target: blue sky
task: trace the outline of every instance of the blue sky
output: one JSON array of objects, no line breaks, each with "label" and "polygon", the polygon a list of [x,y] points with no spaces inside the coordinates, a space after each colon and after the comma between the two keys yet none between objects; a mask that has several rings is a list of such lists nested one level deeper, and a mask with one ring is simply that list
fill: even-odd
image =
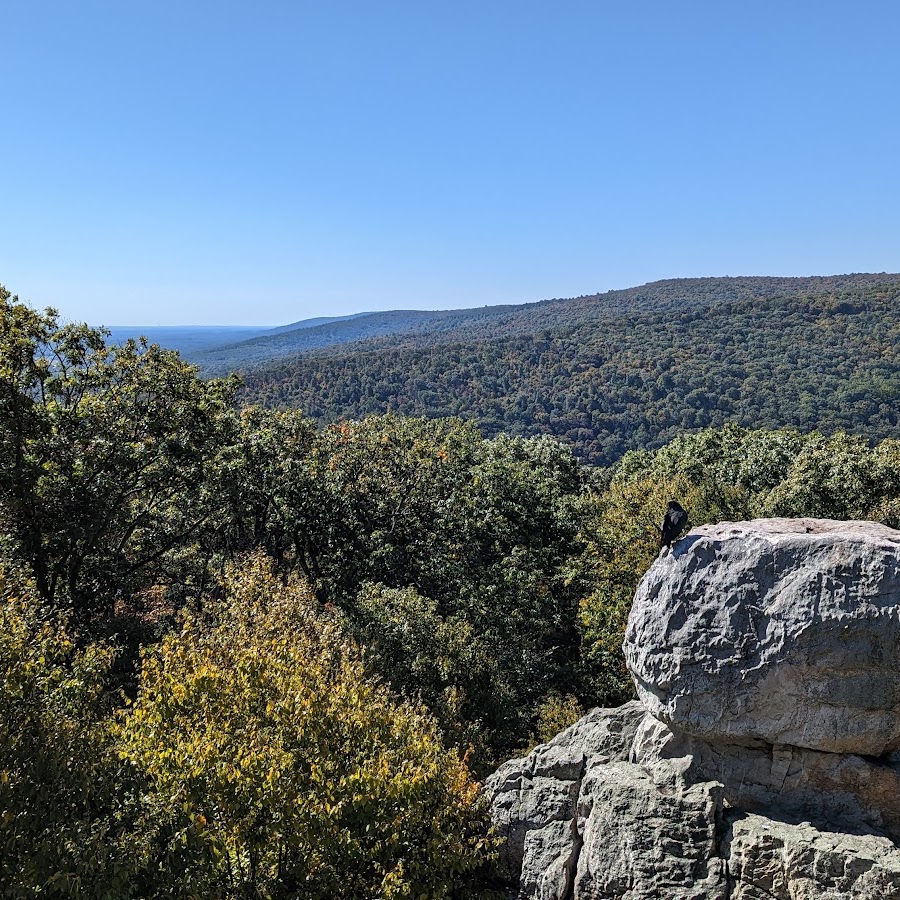
[{"label": "blue sky", "polygon": [[3,74],[0,80],[0,282],[37,306],[56,305],[67,318],[107,324],[270,324],[371,309],[473,306],[585,294],[673,276],[900,271],[900,87],[896,59],[900,5],[893,2],[565,2],[391,2],[68,2],[9,1],[0,4]]}]

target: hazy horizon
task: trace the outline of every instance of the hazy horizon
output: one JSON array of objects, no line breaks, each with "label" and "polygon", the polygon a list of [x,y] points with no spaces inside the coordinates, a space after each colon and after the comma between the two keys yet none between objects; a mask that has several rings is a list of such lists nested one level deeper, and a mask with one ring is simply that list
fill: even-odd
[{"label": "hazy horizon", "polygon": [[[463,306],[428,309],[424,307],[416,309],[408,308],[404,310],[390,309],[383,310],[371,309],[337,316],[313,315],[297,320],[272,324],[254,324],[243,323],[235,324],[199,323],[171,324],[167,323],[155,324],[140,323],[134,324],[123,324],[87,323],[93,327],[102,327],[114,332],[135,332],[141,328],[159,332],[166,331],[181,332],[194,330],[204,331],[252,332],[257,334],[285,329],[308,322],[326,322],[369,315],[380,312],[396,312],[400,311],[433,312],[479,308],[477,305],[472,307]],[[608,291],[578,294],[571,297],[542,298],[538,301],[524,301],[520,303],[492,304],[498,306],[524,306],[547,300],[564,300],[596,294],[601,295],[621,290],[635,289],[660,282],[683,280],[695,280],[729,278],[761,278],[774,277],[778,278],[837,277],[856,274],[888,275],[899,274],[884,271],[867,273],[858,272],[854,273],[820,272],[807,275],[747,275],[725,276],[681,276],[671,279],[665,278],[621,288],[613,288]]]}]

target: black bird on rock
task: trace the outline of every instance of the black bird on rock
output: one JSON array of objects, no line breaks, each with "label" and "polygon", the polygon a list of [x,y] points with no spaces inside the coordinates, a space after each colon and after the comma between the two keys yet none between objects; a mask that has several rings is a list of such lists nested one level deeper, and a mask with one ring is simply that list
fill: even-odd
[{"label": "black bird on rock", "polygon": [[670,547],[682,531],[687,523],[688,515],[678,502],[673,500],[668,503],[668,507],[663,519],[660,536],[660,550],[664,547]]}]

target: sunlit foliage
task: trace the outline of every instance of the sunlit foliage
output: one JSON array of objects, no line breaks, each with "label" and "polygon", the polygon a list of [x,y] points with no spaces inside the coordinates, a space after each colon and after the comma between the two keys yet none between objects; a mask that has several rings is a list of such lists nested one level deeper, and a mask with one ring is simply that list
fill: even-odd
[{"label": "sunlit foliage", "polygon": [[228,492],[229,506],[209,535],[210,547],[230,556],[262,545],[282,572],[303,572],[320,601],[341,608],[356,639],[370,647],[369,661],[386,680],[409,697],[421,698],[436,715],[447,738],[461,747],[474,747],[478,760],[496,762],[522,743],[543,695],[564,685],[570,691],[579,649],[578,602],[583,585],[574,562],[580,545],[577,501],[584,489],[584,473],[568,450],[552,440],[499,437],[486,442],[472,425],[456,420],[429,420],[383,416],[319,429],[299,412],[250,409],[243,413],[237,477]]},{"label": "sunlit foliage", "polygon": [[463,890],[491,853],[477,788],[457,752],[445,750],[427,714],[407,704],[397,703],[385,689],[368,679],[358,655],[302,585],[282,586],[267,573],[267,563],[259,559],[230,578],[227,597],[208,626],[193,618],[145,656],[139,694],[123,725],[124,753],[149,780],[162,811],[180,806],[195,826],[191,834],[178,836],[200,852],[184,877],[193,896],[243,896],[333,898],[472,896]]}]

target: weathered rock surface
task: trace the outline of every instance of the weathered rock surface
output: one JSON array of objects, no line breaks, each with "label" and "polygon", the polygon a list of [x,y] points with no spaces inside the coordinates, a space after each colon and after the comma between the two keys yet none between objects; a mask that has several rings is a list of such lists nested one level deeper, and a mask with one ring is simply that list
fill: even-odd
[{"label": "weathered rock surface", "polygon": [[642,703],[657,719],[708,740],[790,745],[828,752],[881,755],[900,746],[900,532],[875,523],[804,519],[775,519],[705,526],[694,530],[655,562],[637,589],[623,648]]},{"label": "weathered rock surface", "polygon": [[[595,710],[545,745],[539,746],[526,757],[508,761],[486,780],[486,789],[492,797],[492,812],[496,827],[505,839],[501,860],[504,871],[515,880],[521,877],[524,896],[542,898],[565,897],[570,887],[581,841],[576,825],[577,805],[588,760],[593,764],[627,760],[638,727],[644,715],[643,707],[635,701],[613,710]],[[559,864],[547,864],[548,856]],[[522,867],[526,857],[529,865]]]},{"label": "weathered rock surface", "polygon": [[840,831],[861,827],[888,836],[900,844],[900,769],[892,759],[877,759],[848,754],[824,753],[786,745],[751,747],[722,743],[712,744],[666,726],[648,714],[639,725],[630,758],[663,780],[674,769],[689,782],[715,781],[722,785],[725,802],[729,807],[761,813],[777,808],[780,816],[795,822],[809,820],[825,828]]},{"label": "weathered rock surface", "polygon": [[503,859],[519,899],[564,900],[900,900],[900,752],[893,752],[900,738],[900,533],[869,523],[839,523],[821,520],[767,520],[697,529],[656,561],[637,592],[626,647],[641,699],[614,710],[596,710],[527,757],[504,764],[486,783],[497,825],[508,838]]},{"label": "weathered rock surface", "polygon": [[[515,888],[512,897],[545,900],[900,900],[900,850],[886,831],[896,836],[900,801],[900,773],[893,765],[850,756],[787,748],[760,749],[713,747],[687,734],[677,735],[633,703],[614,710],[594,710],[589,717],[593,728],[635,735],[633,761],[624,761],[620,744],[585,756],[577,777],[558,780],[538,773],[541,759],[571,759],[570,776],[585,746],[573,737],[584,730],[585,720],[523,758],[506,763],[487,783],[498,828],[509,837],[504,862]],[[707,774],[722,774],[727,784]]]},{"label": "weathered rock surface", "polygon": [[640,898],[663,897],[703,898],[726,896],[726,871],[718,849],[722,812],[721,787],[713,781],[690,785],[676,775],[660,786],[638,764],[618,763],[594,765],[585,780],[578,806],[578,827],[584,841],[576,866],[573,897],[582,898]]},{"label": "weathered rock surface", "polygon": [[730,900],[848,900],[889,900],[900,896],[900,854],[890,839],[874,836],[819,831],[809,823],[787,824],[758,815],[738,813],[731,817],[723,843],[723,852],[729,862]]}]

